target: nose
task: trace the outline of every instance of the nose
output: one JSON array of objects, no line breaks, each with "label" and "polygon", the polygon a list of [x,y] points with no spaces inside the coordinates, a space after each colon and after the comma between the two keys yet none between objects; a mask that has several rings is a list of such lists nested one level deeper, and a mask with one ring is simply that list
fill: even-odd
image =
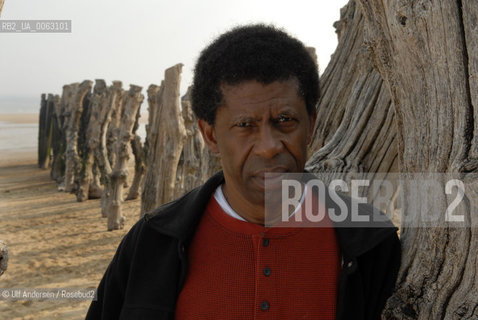
[{"label": "nose", "polygon": [[269,126],[263,126],[258,133],[257,138],[254,149],[256,155],[260,156],[266,159],[272,159],[283,150],[283,144],[278,133],[273,131],[275,130]]}]

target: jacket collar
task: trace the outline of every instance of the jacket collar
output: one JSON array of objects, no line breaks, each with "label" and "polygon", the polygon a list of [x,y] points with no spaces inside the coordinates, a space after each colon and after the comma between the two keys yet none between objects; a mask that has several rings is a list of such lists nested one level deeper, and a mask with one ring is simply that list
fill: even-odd
[{"label": "jacket collar", "polygon": [[212,195],[218,186],[224,183],[224,177],[222,171],[220,171],[207,180],[205,184],[192,190],[176,200],[161,206],[148,213],[145,214],[144,219],[153,229],[170,236],[178,239],[182,242],[189,243],[196,229],[208,203]]},{"label": "jacket collar", "polygon": [[[145,223],[155,230],[163,234],[176,238],[184,243],[190,243],[212,194],[218,186],[225,182],[222,170],[214,175],[203,185],[194,189],[175,201],[165,204],[144,215]],[[340,248],[344,256],[348,258],[356,257],[370,250],[386,238],[396,232],[397,228],[386,218],[372,224],[359,226],[355,226],[348,221],[338,223],[334,222],[334,225]],[[361,215],[370,216],[376,216],[377,212],[373,210],[372,206],[365,204],[359,205]],[[326,192],[326,198],[327,208],[334,208],[337,213],[340,209],[336,203],[332,200],[328,192]],[[340,195],[346,204],[350,213],[351,203],[351,199],[344,195]],[[306,173],[306,180],[314,178],[312,174]],[[385,216],[380,214],[382,218]]]}]

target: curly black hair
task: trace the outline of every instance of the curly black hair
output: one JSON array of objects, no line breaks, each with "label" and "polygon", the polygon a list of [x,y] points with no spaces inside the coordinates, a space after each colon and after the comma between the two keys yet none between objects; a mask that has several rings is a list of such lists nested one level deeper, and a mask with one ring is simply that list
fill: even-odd
[{"label": "curly black hair", "polygon": [[216,111],[222,100],[222,94],[220,86],[224,84],[235,85],[245,81],[254,80],[264,84],[269,84],[276,81],[284,81],[296,77],[299,83],[299,95],[303,97],[309,114],[313,113],[319,97],[319,82],[317,65],[302,42],[292,37],[282,30],[270,25],[254,24],[235,28],[221,35],[202,51],[195,66],[192,93],[192,107],[195,114],[199,119],[203,119],[209,124],[214,126]]}]

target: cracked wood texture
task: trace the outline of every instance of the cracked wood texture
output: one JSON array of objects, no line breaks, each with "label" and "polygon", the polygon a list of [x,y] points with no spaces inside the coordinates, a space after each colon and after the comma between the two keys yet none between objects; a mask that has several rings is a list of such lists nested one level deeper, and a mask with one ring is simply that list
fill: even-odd
[{"label": "cracked wood texture", "polygon": [[110,162],[108,145],[109,141],[108,137],[110,125],[113,115],[119,113],[123,102],[124,92],[121,81],[113,81],[113,84],[108,88],[106,100],[108,104],[100,110],[102,111],[100,117],[103,121],[101,126],[100,143],[99,147],[94,150],[95,161],[98,165],[100,173],[100,180],[103,185],[103,192],[101,200],[102,207],[101,211],[102,213],[102,217],[107,217],[109,212],[110,198],[112,194],[112,186],[110,177],[112,173],[112,165]]},{"label": "cracked wood texture", "polygon": [[78,139],[80,124],[80,120],[83,110],[83,101],[85,97],[92,88],[92,81],[86,80],[77,86],[74,83],[74,93],[71,100],[69,102],[69,107],[67,112],[69,113],[68,122],[66,129],[66,145],[65,178],[65,192],[72,192],[77,190],[77,186],[75,184],[75,176],[78,171],[78,167],[80,163],[80,159],[78,153]]},{"label": "cracked wood texture", "polygon": [[[399,165],[401,172],[436,172],[455,173],[466,182],[477,169],[477,153],[478,85],[476,76],[478,71],[478,8],[476,1],[468,0],[449,1],[359,0],[365,20],[365,41],[375,66],[383,78],[391,96],[396,116]],[[471,215],[473,205],[460,211],[465,217],[467,228],[417,228],[412,222],[402,224],[401,238],[403,250],[402,263],[396,290],[388,302],[383,315],[384,319],[478,319],[478,277],[477,273],[478,241],[478,230],[468,226],[477,224],[475,216]]]},{"label": "cracked wood texture", "polygon": [[130,85],[130,89],[125,93],[122,110],[118,127],[116,131],[115,143],[113,146],[116,160],[114,164],[113,170],[110,175],[111,188],[112,194],[108,199],[110,203],[107,206],[109,210],[107,214],[108,220],[108,231],[122,229],[124,226],[124,217],[121,210],[122,209],[124,186],[129,173],[127,165],[132,153],[131,148],[131,142],[134,138],[133,131],[139,112],[141,104],[144,98],[141,93],[142,87],[134,85]]},{"label": "cracked wood texture", "polygon": [[137,133],[137,129],[139,128],[139,124],[140,112],[137,112],[135,121],[134,126],[132,132],[133,138],[131,142],[132,154],[134,155],[135,163],[135,172],[132,184],[127,195],[126,200],[133,200],[138,198],[140,194],[139,191],[141,187],[143,181],[144,175],[146,169],[145,158],[145,150],[144,146],[141,141],[141,137]]},{"label": "cracked wood texture", "polygon": [[[176,179],[176,174],[181,154],[187,135],[179,104],[180,90],[180,77],[183,64],[178,64],[165,70],[165,77],[158,92],[153,95],[157,98],[152,97],[154,101],[150,108],[150,112],[155,109],[152,120],[148,129],[150,134],[148,138],[147,165],[143,192],[142,195],[142,204],[141,215],[167,202],[174,200],[174,195]],[[155,92],[153,87],[150,92]]]},{"label": "cracked wood texture", "polygon": [[66,156],[67,140],[66,135],[70,117],[71,117],[71,112],[72,100],[78,88],[79,84],[77,82],[69,85],[64,85],[61,97],[59,103],[55,106],[56,124],[58,131],[55,135],[55,141],[53,151],[54,158],[52,166],[51,177],[56,180],[58,191],[65,191],[65,185]]},{"label": "cracked wood texture", "polygon": [[221,169],[219,157],[210,151],[209,147],[205,144],[199,129],[197,121],[192,109],[191,102],[191,87],[189,87],[186,94],[181,98],[182,114],[187,136],[183,148],[178,166],[176,175],[175,198],[178,198],[194,188],[202,184],[212,175]]},{"label": "cracked wood texture", "polygon": [[95,175],[93,170],[95,163],[95,158],[94,153],[96,149],[100,147],[101,130],[106,119],[105,115],[108,107],[108,89],[104,80],[99,79],[95,80],[95,84],[91,98],[91,107],[90,117],[86,131],[86,142],[85,155],[84,153],[77,198],[78,201],[85,201],[88,199],[101,197],[103,191],[99,184],[99,178]]},{"label": "cracked wood texture", "polygon": [[307,169],[317,173],[331,172],[334,178],[338,178],[342,172],[344,175],[365,172],[396,172],[398,168],[396,141],[396,128],[394,122],[394,114],[389,93],[380,75],[373,67],[363,41],[363,18],[359,6],[354,0],[341,10],[341,18],[335,25],[339,40],[338,46],[320,80],[321,97],[317,109],[317,119],[312,140],[308,150],[311,155],[307,163]]}]

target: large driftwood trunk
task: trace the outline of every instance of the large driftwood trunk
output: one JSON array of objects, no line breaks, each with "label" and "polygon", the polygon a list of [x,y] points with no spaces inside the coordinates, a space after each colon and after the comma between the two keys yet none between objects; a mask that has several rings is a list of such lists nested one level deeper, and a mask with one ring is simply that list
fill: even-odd
[{"label": "large driftwood trunk", "polygon": [[96,79],[93,93],[90,98],[91,102],[89,120],[85,135],[86,137],[84,154],[82,158],[82,167],[77,197],[77,201],[84,201],[88,199],[101,197],[102,189],[99,185],[97,177],[94,173],[95,158],[94,154],[96,149],[100,147],[101,131],[105,121],[107,112],[109,95],[108,94],[108,89],[104,80]]},{"label": "large driftwood trunk", "polygon": [[339,40],[338,46],[320,80],[321,96],[317,110],[318,115],[313,137],[309,150],[312,155],[307,164],[309,170],[316,172],[331,172],[330,179],[339,177],[347,179],[356,173],[373,172],[389,172],[398,170],[397,162],[396,129],[394,122],[394,114],[389,94],[379,74],[374,68],[364,47],[363,28],[363,18],[359,6],[356,2],[352,1],[341,10],[341,20],[335,24]]},{"label": "large driftwood trunk", "polygon": [[92,85],[92,81],[86,80],[79,85],[73,96],[69,110],[70,113],[68,121],[68,125],[66,131],[66,145],[65,178],[65,192],[72,192],[78,188],[75,184],[75,177],[78,172],[80,161],[78,153],[78,139],[81,115],[83,111],[83,101],[88,92],[91,90]]},{"label": "large driftwood trunk", "polygon": [[[478,7],[474,1],[423,1],[413,4],[396,1],[360,0],[365,18],[366,41],[375,64],[390,91],[397,119],[399,161],[401,172],[456,172],[463,180],[467,181],[467,173],[477,171],[478,129],[478,85],[476,75],[478,71]],[[385,314],[386,319],[478,319],[478,248],[477,229],[469,226],[476,224],[476,216],[472,215],[474,199],[469,199],[471,203],[467,210],[461,211],[468,226],[463,228],[417,228],[413,221],[402,225],[403,259],[396,292],[389,301]]]},{"label": "large driftwood trunk", "polygon": [[144,186],[142,197],[142,206],[141,213],[143,214],[153,209],[162,204],[174,199],[174,193],[176,178],[176,172],[186,135],[183,118],[179,107],[180,85],[180,76],[182,68],[182,64],[178,64],[170,68],[165,71],[165,78],[158,93],[155,95],[157,100],[153,117],[149,130],[151,139],[148,138],[148,150],[147,161],[148,165],[146,170]]},{"label": "large driftwood trunk", "polygon": [[[362,172],[381,172],[424,173],[443,172],[454,173],[466,182],[477,169],[477,107],[478,87],[475,75],[478,67],[478,38],[477,27],[478,7],[469,1],[441,1],[412,3],[395,0],[386,1],[352,0],[342,12],[342,19],[338,24],[339,46],[321,80],[322,96],[318,110],[318,121],[310,151],[315,152],[308,164],[313,171]],[[407,219],[402,223],[401,235],[403,254],[396,292],[389,300],[383,315],[383,319],[476,319],[478,315],[478,278],[476,274],[478,243],[476,228],[470,228],[477,223],[471,213],[477,206],[472,196],[455,214],[464,214],[466,227],[418,227],[417,220]],[[414,196],[410,190],[404,190],[403,213],[410,214],[409,200]],[[418,219],[427,212],[413,212]],[[444,207],[451,202],[445,196]],[[372,69],[369,58],[380,76]],[[437,201],[431,196],[428,201]]]},{"label": "large driftwood trunk", "polygon": [[1,240],[0,241],[0,276],[7,270],[8,264],[8,248],[6,244]]},{"label": "large driftwood trunk", "polygon": [[116,161],[111,174],[110,178],[113,194],[109,197],[108,228],[109,231],[123,228],[125,219],[122,213],[121,208],[123,200],[123,188],[128,176],[128,169],[127,165],[130,158],[131,150],[131,142],[133,138],[133,130],[141,104],[144,98],[141,93],[142,87],[130,85],[130,90],[125,94],[119,128],[118,128],[113,149],[115,153],[115,157]]}]

